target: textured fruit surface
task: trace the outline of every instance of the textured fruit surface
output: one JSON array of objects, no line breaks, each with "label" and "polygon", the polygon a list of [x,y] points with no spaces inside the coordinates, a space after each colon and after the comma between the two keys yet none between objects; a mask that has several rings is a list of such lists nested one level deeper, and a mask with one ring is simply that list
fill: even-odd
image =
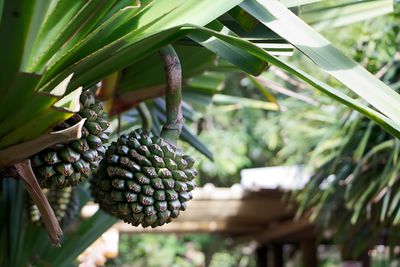
[{"label": "textured fruit surface", "polygon": [[56,130],[64,129],[75,124],[84,118],[86,118],[82,131],[82,138],[65,144],[59,144],[44,150],[33,156],[31,160],[34,172],[42,188],[63,188],[69,186],[75,186],[80,182],[88,178],[93,170],[96,169],[105,152],[105,148],[104,144],[108,141],[108,135],[105,131],[109,126],[109,122],[101,104],[90,91],[84,91],[80,97],[81,110],[69,119],[58,126]]},{"label": "textured fruit surface", "polygon": [[[72,187],[68,187],[63,189],[42,189],[49,202],[61,227],[64,228],[70,224],[76,217],[79,213],[80,205],[79,196]],[[37,206],[33,204],[30,200],[28,203],[29,212],[29,216],[32,223],[38,226],[43,226],[43,223],[41,219],[41,215]]]},{"label": "textured fruit surface", "polygon": [[127,135],[122,135],[117,141],[112,143],[108,149],[104,158],[100,163],[97,173],[91,180],[91,190],[95,200],[106,212],[136,226],[153,227],[159,226],[169,222],[178,216],[179,212],[186,209],[188,200],[192,198],[192,191],[196,185],[194,180],[198,172],[193,168],[194,160],[189,156],[183,155],[174,147],[161,138],[153,135],[149,132],[139,129]]}]

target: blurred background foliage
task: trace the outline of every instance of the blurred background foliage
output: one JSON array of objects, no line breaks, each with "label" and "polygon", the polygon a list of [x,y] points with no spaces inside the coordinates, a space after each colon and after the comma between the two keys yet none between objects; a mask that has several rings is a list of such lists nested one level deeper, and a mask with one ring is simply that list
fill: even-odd
[{"label": "blurred background foliage", "polygon": [[[338,230],[334,240],[339,244],[346,244],[342,251],[344,257],[348,259],[357,258],[357,254],[371,244],[371,237],[381,243],[390,244],[389,236],[395,240],[398,236],[400,194],[398,193],[399,147],[399,142],[375,124],[345,107],[337,105],[333,100],[273,67],[257,78],[251,77],[239,71],[229,73],[219,70],[225,78],[220,94],[263,100],[267,99],[279,104],[279,111],[273,111],[238,104],[220,105],[215,100],[199,118],[191,123],[191,131],[199,133],[199,139],[209,147],[214,157],[214,162],[187,146],[201,160],[197,163],[201,173],[200,184],[212,183],[217,186],[230,186],[239,182],[241,169],[268,166],[302,164],[315,173],[304,190],[296,193],[295,197],[303,211],[313,210],[313,218],[324,230],[335,226]],[[254,262],[241,247],[230,249],[230,243],[216,236],[202,235],[174,236],[160,236],[146,235],[128,236],[122,235],[120,245],[120,258],[106,266],[196,266],[192,260],[209,257],[210,266],[254,266]],[[323,32],[328,39],[371,72],[395,89],[400,85],[400,65],[398,51],[400,40],[400,11],[398,6],[393,14],[338,29],[329,29]],[[340,87],[337,81],[318,71],[298,53],[288,60],[293,64],[312,71],[320,79],[333,86]],[[336,266],[336,259],[325,259],[322,266]],[[212,253],[201,247],[208,242],[213,244]],[[204,254],[195,256],[189,253],[192,248]],[[387,260],[379,258],[374,264],[386,264]],[[151,251],[160,251],[160,257],[152,257]],[[212,146],[217,141],[219,146]],[[133,252],[128,247],[136,248]],[[357,192],[368,192],[361,195]]]},{"label": "blurred background foliage", "polygon": [[[364,250],[376,242],[387,245],[394,246],[398,235],[398,226],[400,222],[399,203],[400,196],[398,192],[399,182],[399,140],[389,135],[376,125],[355,113],[348,110],[342,110],[338,115],[341,119],[336,122],[337,129],[323,138],[310,157],[309,164],[314,173],[309,184],[296,197],[300,204],[300,212],[312,210],[312,219],[325,229],[336,229],[335,240],[343,246],[342,251],[344,258],[355,259]],[[392,15],[348,28],[348,32],[344,31],[346,37],[345,46],[353,41],[352,57],[394,89],[398,91],[400,78],[400,66],[398,50],[399,34],[399,9]],[[350,37],[357,31],[363,34],[354,41]]]},{"label": "blurred background foliage", "polygon": [[[145,235],[122,235],[120,241],[120,254],[118,258],[108,261],[106,267],[168,267],[172,266],[187,267],[200,266],[223,267],[231,267],[235,266],[242,267],[255,267],[254,257],[252,255],[252,250],[245,247],[237,246],[233,246],[225,238],[218,236],[192,234],[183,236],[169,235],[157,235],[151,234]],[[157,257],[154,257],[154,251],[158,251]],[[135,248],[134,252],[131,248]]]}]

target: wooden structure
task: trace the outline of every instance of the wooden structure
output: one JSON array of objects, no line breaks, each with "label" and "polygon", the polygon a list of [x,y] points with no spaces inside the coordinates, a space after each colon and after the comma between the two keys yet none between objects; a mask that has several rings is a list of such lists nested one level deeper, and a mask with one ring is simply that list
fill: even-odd
[{"label": "wooden structure", "polygon": [[270,256],[268,260],[276,267],[283,266],[282,244],[297,244],[303,253],[303,259],[304,265],[309,267],[316,266],[316,255],[315,232],[314,226],[308,222],[307,218],[294,219],[295,210],[293,205],[283,201],[285,193],[278,189],[274,190],[269,189],[247,190],[238,185],[228,188],[216,188],[211,185],[206,185],[205,187],[196,189],[194,193],[194,199],[189,202],[187,210],[171,223],[157,228],[148,228],[136,227],[120,222],[115,227],[122,233],[215,233],[228,236],[238,243],[257,242],[259,246],[257,258],[258,266],[267,266],[267,250]]}]

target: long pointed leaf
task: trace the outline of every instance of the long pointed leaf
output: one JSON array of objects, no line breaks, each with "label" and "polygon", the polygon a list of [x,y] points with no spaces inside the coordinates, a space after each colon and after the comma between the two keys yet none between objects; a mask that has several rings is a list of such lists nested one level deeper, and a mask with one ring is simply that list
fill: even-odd
[{"label": "long pointed leaf", "polygon": [[354,61],[347,57],[323,37],[291,12],[279,2],[275,0],[246,0],[241,6],[265,25],[287,40],[297,48],[323,70],[330,74],[368,102],[399,125],[400,125],[400,95],[375,77]]},{"label": "long pointed leaf", "polygon": [[[373,120],[383,128],[394,136],[400,138],[400,124],[393,120],[374,110],[339,91],[320,81],[314,77],[292,66],[280,59],[269,54],[263,50],[242,39],[231,36],[227,36],[222,34],[205,28],[201,28],[202,34],[207,31],[210,37],[216,37],[238,48],[240,47],[243,53],[250,53],[276,66],[281,68],[289,73],[294,75],[336,100],[356,110]],[[198,31],[194,31],[188,36],[191,38],[195,38]],[[243,68],[241,64],[237,66]],[[216,53],[222,56],[218,51]],[[228,57],[224,59],[231,60]],[[393,90],[392,92],[397,95]]]},{"label": "long pointed leaf", "polygon": [[5,1],[3,9],[2,18],[0,26],[0,61],[2,65],[8,67],[2,67],[0,75],[0,94],[2,97],[11,84],[15,76],[19,71],[23,56],[25,46],[28,35],[29,25],[31,21],[35,1],[23,0],[17,0],[13,1]]},{"label": "long pointed leaf", "polygon": [[95,241],[108,229],[118,221],[116,218],[110,216],[99,210],[90,218],[81,222],[76,232],[70,234],[66,236],[65,240],[63,241],[62,250],[56,248],[52,248],[47,251],[47,255],[45,260],[51,263],[51,266],[66,267],[70,265],[85,249]]},{"label": "long pointed leaf", "polygon": [[320,30],[343,26],[366,20],[389,13],[393,11],[393,1],[389,0],[369,0],[367,1],[350,1],[347,3],[339,3],[335,5],[321,8],[308,10],[300,13],[300,18],[315,29]]}]

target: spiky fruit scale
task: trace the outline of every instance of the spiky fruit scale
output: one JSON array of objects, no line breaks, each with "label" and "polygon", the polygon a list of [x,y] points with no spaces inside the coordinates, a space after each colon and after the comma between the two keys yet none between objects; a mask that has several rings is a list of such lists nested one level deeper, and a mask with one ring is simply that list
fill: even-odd
[{"label": "spiky fruit scale", "polygon": [[178,149],[168,143],[160,137],[154,136],[150,133],[139,128],[128,135],[123,135],[107,149],[106,154],[100,164],[96,174],[91,181],[91,188],[92,194],[103,210],[123,220],[136,226],[153,227],[159,226],[169,222],[178,216],[180,211],[186,209],[187,203],[192,197],[192,191],[195,186],[195,179],[197,175],[197,171],[193,169],[194,161],[190,156],[182,155]]},{"label": "spiky fruit scale", "polygon": [[102,106],[90,91],[86,91],[82,93],[80,100],[81,106],[81,110],[76,114],[66,121],[60,124],[57,128],[61,129],[71,126],[79,121],[83,118],[86,118],[82,131],[82,138],[65,144],[59,144],[44,150],[32,157],[32,165],[36,176],[42,188],[62,188],[76,185],[83,180],[85,180],[90,176],[92,171],[97,167],[105,152],[105,148],[104,144],[108,139],[108,134],[105,132],[109,125],[106,113],[102,110]]}]

